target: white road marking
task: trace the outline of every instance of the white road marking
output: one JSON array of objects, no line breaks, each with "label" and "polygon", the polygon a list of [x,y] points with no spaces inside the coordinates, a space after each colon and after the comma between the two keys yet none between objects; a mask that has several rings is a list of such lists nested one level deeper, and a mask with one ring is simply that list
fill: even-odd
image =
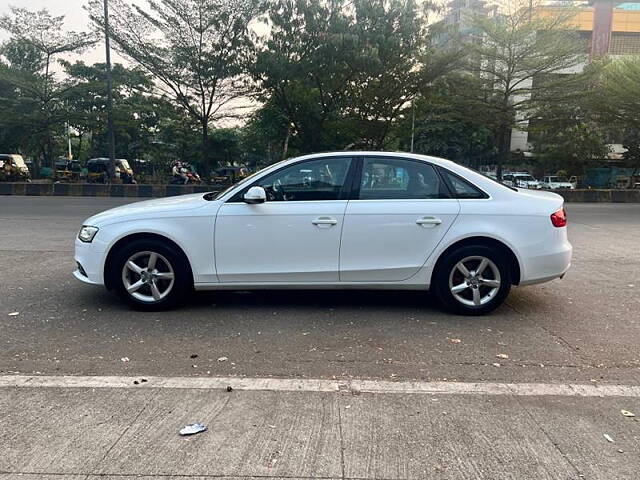
[{"label": "white road marking", "polygon": [[[136,388],[187,389],[225,389],[230,385],[234,390],[255,391],[317,392],[352,392],[387,394],[474,395],[560,396],[587,397],[640,397],[640,385],[609,385],[554,383],[428,382],[420,382],[364,380],[344,380],[256,378],[219,377],[95,376],[39,376],[5,375],[0,377],[0,388]],[[140,381],[144,377],[147,381],[135,385],[134,381]]]}]

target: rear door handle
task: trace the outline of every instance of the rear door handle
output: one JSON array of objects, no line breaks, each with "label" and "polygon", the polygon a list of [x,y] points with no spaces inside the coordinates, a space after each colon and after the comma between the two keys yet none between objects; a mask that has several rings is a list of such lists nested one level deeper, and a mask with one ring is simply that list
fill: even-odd
[{"label": "rear door handle", "polygon": [[421,225],[440,225],[442,222],[442,220],[438,218],[431,216],[426,216],[416,220],[416,224]]},{"label": "rear door handle", "polygon": [[335,225],[339,222],[335,219],[330,217],[319,217],[311,221],[315,225]]}]

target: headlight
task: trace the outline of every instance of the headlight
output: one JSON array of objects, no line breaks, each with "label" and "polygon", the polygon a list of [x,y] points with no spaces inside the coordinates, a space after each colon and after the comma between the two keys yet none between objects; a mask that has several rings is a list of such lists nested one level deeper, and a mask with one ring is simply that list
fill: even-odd
[{"label": "headlight", "polygon": [[83,225],[80,230],[78,234],[78,238],[83,242],[90,243],[93,239],[98,231],[98,227],[90,226]]}]

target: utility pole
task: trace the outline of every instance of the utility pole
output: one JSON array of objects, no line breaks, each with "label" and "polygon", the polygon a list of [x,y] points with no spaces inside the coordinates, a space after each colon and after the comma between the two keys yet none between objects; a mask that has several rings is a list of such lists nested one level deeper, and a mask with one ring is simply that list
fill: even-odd
[{"label": "utility pole", "polygon": [[106,58],[107,99],[107,127],[108,151],[110,163],[109,166],[109,174],[110,180],[114,180],[116,171],[115,160],[115,146],[113,120],[113,109],[112,86],[112,77],[110,51],[109,19],[108,6],[108,0],[104,0],[104,14],[105,36]]},{"label": "utility pole", "polygon": [[68,159],[70,162],[73,158],[71,142],[71,131],[69,122],[66,123],[68,146]]},{"label": "utility pole", "polygon": [[414,151],[414,145],[415,125],[415,109],[414,100],[412,100],[412,118],[411,137],[410,152],[413,153]]}]

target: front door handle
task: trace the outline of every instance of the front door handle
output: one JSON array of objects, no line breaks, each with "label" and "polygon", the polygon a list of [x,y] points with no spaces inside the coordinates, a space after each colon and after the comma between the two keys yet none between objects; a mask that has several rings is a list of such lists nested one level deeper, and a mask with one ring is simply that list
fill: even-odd
[{"label": "front door handle", "polygon": [[339,222],[335,219],[330,217],[326,217],[322,216],[324,217],[319,217],[311,221],[315,225],[335,225]]},{"label": "front door handle", "polygon": [[440,225],[442,222],[442,220],[438,218],[431,216],[426,216],[420,218],[416,220],[416,224],[421,225]]}]

